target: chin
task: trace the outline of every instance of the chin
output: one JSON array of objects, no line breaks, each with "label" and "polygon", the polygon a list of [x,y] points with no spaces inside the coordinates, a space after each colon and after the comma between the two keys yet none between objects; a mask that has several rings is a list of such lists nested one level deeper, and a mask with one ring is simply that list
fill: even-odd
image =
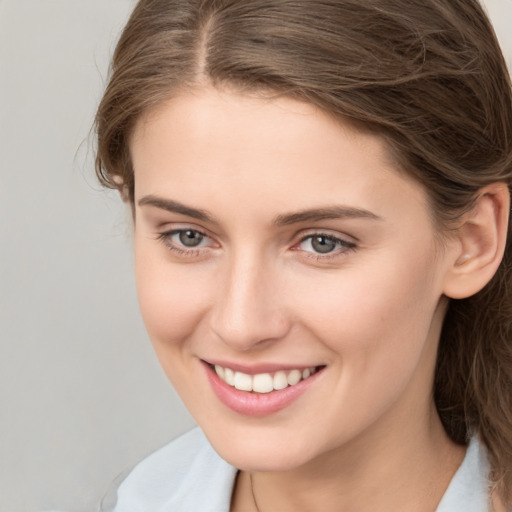
[{"label": "chin", "polygon": [[298,454],[292,453],[288,450],[283,450],[279,453],[274,450],[268,450],[257,449],[249,451],[235,451],[231,449],[228,451],[217,450],[214,446],[219,455],[231,465],[241,470],[251,472],[285,472],[299,467],[305,464],[309,459],[304,453]]},{"label": "chin", "polygon": [[301,466],[315,457],[315,451],[311,442],[306,443],[298,438],[294,440],[288,431],[284,436],[274,433],[262,431],[256,434],[238,435],[231,433],[224,435],[217,433],[211,433],[205,428],[205,433],[216,452],[231,465],[241,470],[256,472],[280,472],[290,470]]}]

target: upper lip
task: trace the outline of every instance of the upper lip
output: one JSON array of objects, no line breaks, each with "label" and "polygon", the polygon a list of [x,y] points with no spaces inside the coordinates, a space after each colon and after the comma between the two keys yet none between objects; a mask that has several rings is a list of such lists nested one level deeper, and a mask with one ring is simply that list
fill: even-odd
[{"label": "upper lip", "polygon": [[227,368],[250,375],[254,375],[264,373],[273,373],[279,371],[289,371],[295,369],[303,370],[303,369],[321,366],[325,365],[307,364],[287,364],[267,362],[257,363],[259,364],[248,365],[230,361],[209,359],[208,360],[202,359],[206,363],[214,366],[216,365]]}]

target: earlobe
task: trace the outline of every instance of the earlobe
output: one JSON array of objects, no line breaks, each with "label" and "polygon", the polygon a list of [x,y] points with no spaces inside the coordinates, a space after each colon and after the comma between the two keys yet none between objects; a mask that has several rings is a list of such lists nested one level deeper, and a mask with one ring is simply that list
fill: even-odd
[{"label": "earlobe", "polygon": [[471,211],[466,214],[456,234],[452,261],[445,277],[444,294],[450,298],[459,299],[466,298],[477,293],[489,282],[497,270],[501,262],[505,247],[507,235],[510,204],[510,195],[507,185],[503,183],[495,183],[480,190],[478,197]]}]

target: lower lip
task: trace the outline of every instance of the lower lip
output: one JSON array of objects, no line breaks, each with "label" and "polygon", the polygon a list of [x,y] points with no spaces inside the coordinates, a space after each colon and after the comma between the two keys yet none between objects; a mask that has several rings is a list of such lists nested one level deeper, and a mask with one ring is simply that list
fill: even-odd
[{"label": "lower lip", "polygon": [[307,391],[323,372],[323,368],[320,369],[311,376],[294,385],[281,390],[277,390],[267,393],[261,393],[241,391],[229,385],[219,378],[214,369],[209,365],[204,363],[208,379],[215,393],[221,402],[233,411],[243,415],[257,417],[266,416],[277,412],[285,408]]}]

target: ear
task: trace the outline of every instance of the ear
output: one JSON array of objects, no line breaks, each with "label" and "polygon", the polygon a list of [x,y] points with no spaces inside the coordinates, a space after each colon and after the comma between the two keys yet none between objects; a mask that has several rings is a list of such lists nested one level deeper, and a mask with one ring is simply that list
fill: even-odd
[{"label": "ear", "polygon": [[443,292],[448,297],[456,299],[466,298],[475,294],[483,288],[492,278],[500,265],[504,253],[507,236],[510,205],[510,195],[506,183],[495,183],[480,190],[478,197],[472,209],[463,218],[462,223],[454,236],[454,250],[445,279]]}]

